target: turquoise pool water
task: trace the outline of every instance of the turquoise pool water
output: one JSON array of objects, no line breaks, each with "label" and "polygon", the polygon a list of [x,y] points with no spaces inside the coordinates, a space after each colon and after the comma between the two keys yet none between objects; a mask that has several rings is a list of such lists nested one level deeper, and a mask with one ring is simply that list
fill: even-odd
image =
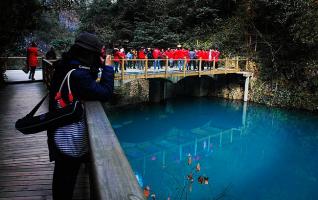
[{"label": "turquoise pool water", "polygon": [[[170,100],[164,104],[128,106],[107,111],[109,118],[141,187],[150,186],[150,194],[155,194],[157,199],[189,199],[193,200],[202,199],[269,200],[274,199],[303,200],[318,199],[318,115],[299,111],[290,111],[251,104],[245,105],[241,102],[231,102],[217,99],[203,98],[189,98],[185,100],[179,99]],[[201,184],[197,181],[200,176],[208,178],[208,184]],[[201,171],[196,171],[196,167],[199,162]],[[187,177],[192,173],[193,180]]]}]

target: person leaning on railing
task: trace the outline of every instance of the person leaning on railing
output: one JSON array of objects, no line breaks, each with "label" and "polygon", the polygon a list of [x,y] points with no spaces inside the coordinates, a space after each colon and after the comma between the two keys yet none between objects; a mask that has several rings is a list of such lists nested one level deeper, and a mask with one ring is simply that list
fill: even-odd
[{"label": "person leaning on railing", "polygon": [[[107,55],[105,63],[101,55],[102,45],[94,34],[86,33],[82,33],[76,39],[74,44],[67,53],[63,54],[62,58],[53,64],[55,71],[51,82],[49,104],[49,110],[52,111],[57,109],[63,107],[62,102],[71,102],[73,98],[81,100],[95,100],[104,101],[109,100],[113,92],[114,84],[114,73],[111,61],[111,55]],[[88,155],[88,135],[87,126],[83,115],[82,118],[77,122],[55,129],[48,130],[48,143],[49,147],[50,161],[55,161],[52,189],[53,193],[53,200],[61,200],[66,199],[71,200],[78,172],[81,164],[89,161]],[[72,93],[69,93],[67,84],[62,87],[61,93],[58,92],[62,81],[71,70],[69,87]],[[99,81],[96,81],[99,73],[99,67],[103,70]]]}]

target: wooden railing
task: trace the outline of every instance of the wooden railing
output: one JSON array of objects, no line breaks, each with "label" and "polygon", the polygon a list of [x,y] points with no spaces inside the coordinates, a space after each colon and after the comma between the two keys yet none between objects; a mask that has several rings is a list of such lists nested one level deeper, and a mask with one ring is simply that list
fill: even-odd
[{"label": "wooden railing", "polygon": [[[170,60],[168,58],[164,59],[121,59],[119,62],[119,72],[115,74],[115,80],[122,80],[144,78],[160,78],[177,77],[184,76],[182,77],[191,76],[197,76],[219,74],[235,73],[246,70],[248,63],[248,59],[244,58],[235,57],[233,58],[229,58],[219,59],[218,62],[199,59],[195,59],[191,60],[184,58],[186,59],[173,60],[175,67],[171,68],[170,64]],[[162,69],[160,70],[153,69],[155,60],[160,60]],[[188,66],[192,63],[189,61],[194,61],[196,65],[196,69],[192,69],[194,68]],[[179,71],[178,64],[179,60],[182,65]],[[130,70],[129,66],[132,66],[137,69]],[[140,67],[140,63],[142,63],[142,67]],[[216,67],[218,64],[218,68]]]},{"label": "wooden railing", "polygon": [[[200,59],[189,60],[185,59],[181,59],[182,67],[181,72],[178,67],[174,68],[170,68],[170,60],[166,58],[167,59],[124,59],[120,60],[119,65],[119,73],[115,73],[115,80],[141,79],[156,78],[180,77],[193,76],[211,75],[216,74],[221,74],[236,73],[242,71],[246,71],[249,62],[250,61],[246,58],[233,57],[235,58],[227,58],[221,59],[217,62],[213,61],[208,61]],[[49,88],[50,80],[54,70],[52,64],[55,60],[42,59],[43,80]],[[155,60],[159,60],[161,63],[162,69],[158,71],[153,70],[153,64]],[[143,67],[141,69],[137,69],[131,70],[128,67],[130,63],[133,66],[137,67],[139,63],[143,63]],[[196,64],[196,69],[187,69],[187,65],[190,65],[190,61],[194,61]],[[0,58],[1,59],[21,59],[25,61],[25,57],[9,57],[5,58]],[[205,66],[206,62],[210,64],[211,68]],[[178,62],[178,60],[174,60],[174,64]],[[218,62],[218,68],[216,68]]]},{"label": "wooden railing", "polygon": [[144,199],[143,194],[132,169],[119,143],[116,135],[106,115],[100,102],[86,102],[85,105],[87,122],[89,131],[89,137],[92,165],[92,182],[90,183],[93,189],[92,194],[92,199],[105,200],[107,199],[112,200],[128,200],[133,199],[140,200]]},{"label": "wooden railing", "polygon": [[[2,67],[6,70],[18,70],[23,68],[26,64],[26,57],[20,56],[16,56],[14,57],[0,57],[0,62],[3,66]],[[40,57],[37,57],[39,62],[37,67],[40,68],[42,67],[41,60],[44,58]]]}]

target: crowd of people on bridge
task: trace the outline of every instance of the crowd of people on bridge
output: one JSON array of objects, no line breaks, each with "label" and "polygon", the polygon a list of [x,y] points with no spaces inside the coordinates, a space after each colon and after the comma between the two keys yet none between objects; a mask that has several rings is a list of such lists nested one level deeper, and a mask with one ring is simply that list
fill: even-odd
[{"label": "crowd of people on bridge", "polygon": [[153,67],[154,70],[159,70],[163,68],[166,64],[165,63],[168,59],[168,66],[171,68],[175,67],[182,71],[185,66],[187,70],[198,70],[199,64],[201,59],[201,70],[207,69],[218,68],[218,63],[220,55],[218,48],[203,49],[187,48],[182,48],[178,44],[177,48],[158,49],[160,48],[146,48],[142,47],[138,49],[130,49],[126,52],[124,48],[115,48],[113,53],[114,59],[115,73],[118,73],[121,68],[121,65],[124,64],[124,70],[131,69],[136,69],[143,70],[146,65],[146,58],[147,60],[148,68]]}]

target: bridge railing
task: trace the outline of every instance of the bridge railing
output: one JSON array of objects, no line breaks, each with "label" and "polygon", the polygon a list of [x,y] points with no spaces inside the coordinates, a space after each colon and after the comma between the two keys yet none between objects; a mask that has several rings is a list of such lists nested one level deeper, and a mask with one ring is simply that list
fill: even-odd
[{"label": "bridge railing", "polygon": [[[122,59],[115,61],[115,65],[117,61],[118,71],[115,75],[115,79],[120,80],[128,79],[134,77],[130,74],[136,74],[135,78],[153,78],[173,76],[194,76],[198,75],[199,77],[202,75],[215,74],[236,72],[240,71],[245,70],[249,59],[237,57],[233,57],[229,58],[220,59],[217,61],[213,60],[195,59],[171,59],[167,58],[163,59]],[[158,62],[160,66],[160,69],[158,69]],[[154,75],[155,72],[158,75]]]},{"label": "bridge railing", "polygon": [[[171,59],[167,58],[151,59],[127,59],[127,58],[116,61],[114,62],[119,62],[121,66],[121,69],[132,68],[136,68],[142,66],[143,69],[147,64],[147,68],[153,67],[155,63],[155,61],[159,61],[160,62],[160,66],[166,66],[171,67],[171,65],[177,67],[179,62],[183,63],[182,64],[182,69],[184,66],[186,67],[190,65],[192,66],[194,65],[204,67],[205,71],[207,68],[207,66],[212,67],[210,68],[214,69],[218,67],[227,68],[238,68],[243,69],[245,68],[244,63],[248,60],[247,58],[233,57],[227,57],[222,59],[218,59],[218,61],[205,59],[190,59],[186,58],[180,59]],[[192,67],[191,70],[195,70]]]},{"label": "bridge railing", "polygon": [[[127,159],[119,143],[116,135],[100,102],[92,101],[90,102],[85,102],[85,107],[86,121],[88,125],[90,151],[92,164],[91,162],[90,178],[91,199],[101,200],[108,199],[120,200],[129,199],[143,200],[144,199],[142,191]],[[54,71],[51,61],[43,59],[43,68],[44,80],[48,87]]]},{"label": "bridge railing", "polygon": [[[0,62],[2,67],[6,70],[20,70],[26,65],[26,61],[27,57],[19,56],[16,56],[12,57],[0,57]],[[37,57],[38,59],[38,63],[37,68],[42,68],[42,62],[41,62],[43,58],[41,57]]]},{"label": "bridge railing", "polygon": [[[118,73],[115,74],[115,80],[122,80],[134,78],[166,78],[169,76],[197,76],[201,77],[203,75],[216,74],[233,73],[241,71],[246,71],[249,60],[250,59],[237,57],[233,57],[231,58],[226,58],[220,59],[216,62],[215,60],[212,61],[200,59],[186,59],[172,60],[167,58],[165,59],[122,59],[117,61],[118,69]],[[49,60],[43,59],[42,66],[43,64],[43,79],[48,86],[53,73],[52,64],[53,60]],[[153,68],[156,61],[160,62],[161,68],[158,70]],[[180,70],[178,69],[180,64]]]}]

